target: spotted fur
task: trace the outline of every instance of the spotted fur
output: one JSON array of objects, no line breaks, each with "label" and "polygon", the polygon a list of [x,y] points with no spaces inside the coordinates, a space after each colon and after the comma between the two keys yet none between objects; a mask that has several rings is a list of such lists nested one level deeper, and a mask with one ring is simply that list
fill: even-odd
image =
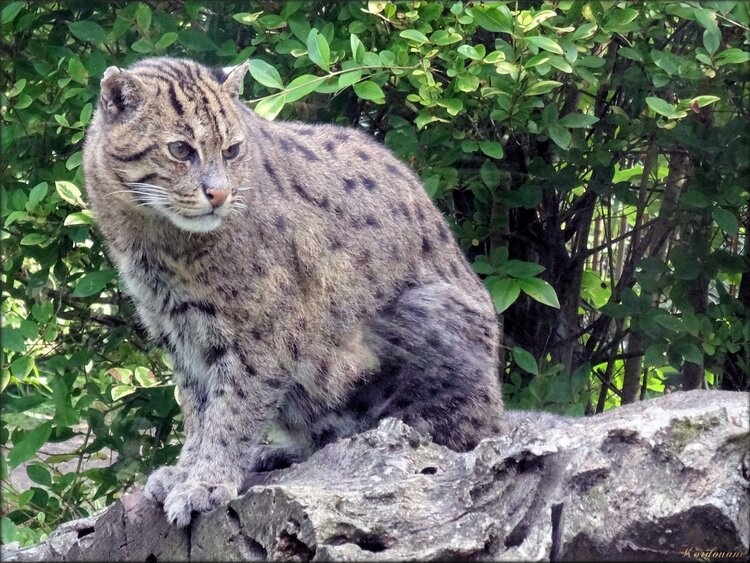
[{"label": "spotted fur", "polygon": [[[242,104],[237,96],[248,65],[214,71],[188,60],[157,58],[144,60],[125,70],[109,68],[102,79],[102,93],[86,142],[84,157],[87,191],[101,231],[143,323],[172,359],[188,436],[176,466],[159,469],[148,479],[147,494],[164,504],[170,521],[186,526],[192,511],[206,511],[238,494],[249,472],[283,466],[303,459],[326,443],[369,427],[385,416],[397,416],[449,447],[465,451],[498,428],[502,405],[497,372],[498,332],[492,303],[415,174],[364,132],[331,126],[265,122]],[[177,141],[190,145],[190,159],[176,159],[169,146]],[[213,208],[207,194],[213,188],[227,191],[225,204]],[[225,158],[235,144],[240,146],[235,158]]]}]

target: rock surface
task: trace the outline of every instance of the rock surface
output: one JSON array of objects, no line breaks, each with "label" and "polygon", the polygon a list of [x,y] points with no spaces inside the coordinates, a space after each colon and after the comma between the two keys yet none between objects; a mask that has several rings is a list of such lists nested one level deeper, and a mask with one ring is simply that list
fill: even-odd
[{"label": "rock surface", "polygon": [[328,446],[303,463],[286,470],[263,474],[245,495],[212,513],[196,516],[189,530],[170,529],[160,508],[145,500],[139,491],[127,494],[119,502],[88,518],[63,525],[42,544],[22,550],[12,545],[3,547],[2,561],[137,560],[141,561],[336,560],[684,560],[712,550],[739,559],[747,553],[750,539],[750,414],[748,394],[717,391],[691,391],[633,404],[587,419],[564,420],[527,413],[510,413],[508,434],[484,441],[472,452],[458,453],[434,444],[399,421],[385,419],[378,428]]}]

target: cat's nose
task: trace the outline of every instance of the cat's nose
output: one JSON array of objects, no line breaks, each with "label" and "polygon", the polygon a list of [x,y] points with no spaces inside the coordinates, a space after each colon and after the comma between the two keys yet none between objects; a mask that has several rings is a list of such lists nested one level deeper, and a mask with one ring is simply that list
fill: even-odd
[{"label": "cat's nose", "polygon": [[205,192],[207,198],[211,204],[213,208],[218,208],[224,204],[229,194],[229,190],[215,189],[206,189]]}]

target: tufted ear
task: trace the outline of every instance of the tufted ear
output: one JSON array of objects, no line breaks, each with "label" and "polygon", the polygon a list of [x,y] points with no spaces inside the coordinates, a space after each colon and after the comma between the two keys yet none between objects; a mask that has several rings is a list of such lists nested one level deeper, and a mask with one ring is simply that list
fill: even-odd
[{"label": "tufted ear", "polygon": [[238,65],[231,67],[226,67],[222,69],[225,76],[223,83],[224,90],[233,97],[239,97],[240,90],[249,67],[249,62],[246,61]]},{"label": "tufted ear", "polygon": [[134,74],[113,66],[105,70],[101,83],[100,105],[109,120],[117,121],[126,119],[136,111],[143,103],[145,99],[145,92],[143,83]]}]

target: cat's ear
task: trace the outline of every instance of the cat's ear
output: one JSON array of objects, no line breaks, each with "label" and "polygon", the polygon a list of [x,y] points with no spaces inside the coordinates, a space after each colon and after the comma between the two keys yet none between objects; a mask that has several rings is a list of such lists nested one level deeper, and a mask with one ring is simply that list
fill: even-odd
[{"label": "cat's ear", "polygon": [[238,97],[246,74],[249,68],[249,61],[246,61],[238,65],[231,67],[226,67],[222,69],[225,76],[222,85],[223,89],[229,94],[234,97]]},{"label": "cat's ear", "polygon": [[100,105],[109,120],[122,120],[133,114],[143,103],[145,99],[145,91],[143,83],[133,74],[125,70],[112,66],[105,70],[101,83]]}]

